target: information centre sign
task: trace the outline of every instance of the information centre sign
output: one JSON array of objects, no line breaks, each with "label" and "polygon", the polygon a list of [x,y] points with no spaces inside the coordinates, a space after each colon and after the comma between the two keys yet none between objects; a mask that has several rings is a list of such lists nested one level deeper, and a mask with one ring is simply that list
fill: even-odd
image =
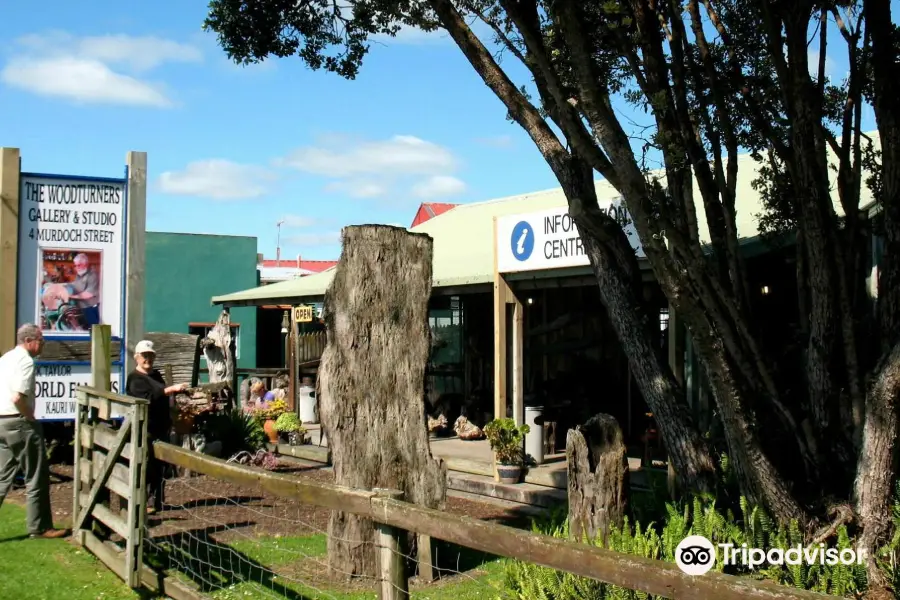
[{"label": "information centre sign", "polygon": [[[589,266],[589,261],[575,223],[568,213],[567,207],[559,207],[525,214],[509,215],[497,218],[497,266],[500,273],[519,272]],[[601,203],[601,208],[622,226],[639,258],[644,256],[640,240],[622,200],[618,198],[608,202],[605,208]]]}]

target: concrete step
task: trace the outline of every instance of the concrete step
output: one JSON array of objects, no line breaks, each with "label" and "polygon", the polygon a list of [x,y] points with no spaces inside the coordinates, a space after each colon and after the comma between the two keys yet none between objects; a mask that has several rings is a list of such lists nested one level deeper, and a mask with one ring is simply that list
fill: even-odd
[{"label": "concrete step", "polygon": [[447,485],[449,489],[523,504],[545,508],[551,508],[567,502],[567,491],[528,483],[510,484],[505,484],[494,481],[493,477],[448,471]]}]

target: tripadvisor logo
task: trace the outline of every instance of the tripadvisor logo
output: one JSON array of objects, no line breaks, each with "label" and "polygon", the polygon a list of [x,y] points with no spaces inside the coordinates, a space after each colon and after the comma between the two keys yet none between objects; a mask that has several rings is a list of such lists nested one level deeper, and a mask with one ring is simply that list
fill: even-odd
[{"label": "tripadvisor logo", "polygon": [[[862,564],[867,556],[865,550],[826,548],[824,544],[805,547],[799,544],[788,549],[772,548],[767,551],[759,548],[750,548],[746,543],[739,546],[728,543],[717,545],[722,554],[724,566],[741,565],[752,569],[765,565],[825,565],[834,566],[838,564],[847,565]],[[676,564],[685,573],[693,576],[705,574],[715,566],[717,555],[717,548],[706,537],[695,535],[684,538],[677,547],[675,553]]]}]

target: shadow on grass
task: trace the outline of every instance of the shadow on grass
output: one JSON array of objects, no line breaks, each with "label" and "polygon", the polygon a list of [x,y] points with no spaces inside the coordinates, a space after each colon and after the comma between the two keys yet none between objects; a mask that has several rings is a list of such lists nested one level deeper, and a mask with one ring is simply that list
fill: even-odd
[{"label": "shadow on grass", "polygon": [[221,589],[245,583],[257,584],[287,600],[315,600],[313,598],[277,582],[275,573],[247,555],[213,538],[214,534],[238,528],[251,527],[257,523],[250,521],[244,521],[203,528],[183,531],[167,536],[156,537],[145,546],[144,555],[147,562],[156,568],[182,574],[198,586],[200,592],[206,594]]}]

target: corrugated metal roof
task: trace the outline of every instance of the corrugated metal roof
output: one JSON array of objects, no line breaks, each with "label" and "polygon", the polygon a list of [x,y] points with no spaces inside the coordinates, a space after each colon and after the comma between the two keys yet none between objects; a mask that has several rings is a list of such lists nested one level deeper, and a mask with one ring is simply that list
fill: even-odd
[{"label": "corrugated metal roof", "polygon": [[[557,207],[564,208],[567,202],[561,188],[475,203],[461,204],[409,230],[429,234],[433,239],[433,287],[451,287],[487,283],[493,280],[494,256],[493,223],[495,217],[516,214],[523,214]],[[334,275],[335,268],[295,280],[270,285],[212,298],[214,304],[248,303],[291,298],[303,299],[323,296]],[[758,177],[758,164],[748,154],[740,157],[736,218],[739,236],[742,240],[758,237],[758,217],[763,210],[759,194],[753,189],[752,181]],[[601,207],[620,196],[616,189],[604,180],[595,183]],[[709,236],[704,209],[697,205],[698,226],[701,242],[709,243]],[[872,204],[871,194],[867,188],[863,190],[860,206]],[[833,200],[838,216],[844,215],[836,193],[832,192]],[[870,135],[878,146],[877,132]],[[833,190],[836,175],[831,173]],[[695,193],[695,201],[699,201],[699,194]]]}]

